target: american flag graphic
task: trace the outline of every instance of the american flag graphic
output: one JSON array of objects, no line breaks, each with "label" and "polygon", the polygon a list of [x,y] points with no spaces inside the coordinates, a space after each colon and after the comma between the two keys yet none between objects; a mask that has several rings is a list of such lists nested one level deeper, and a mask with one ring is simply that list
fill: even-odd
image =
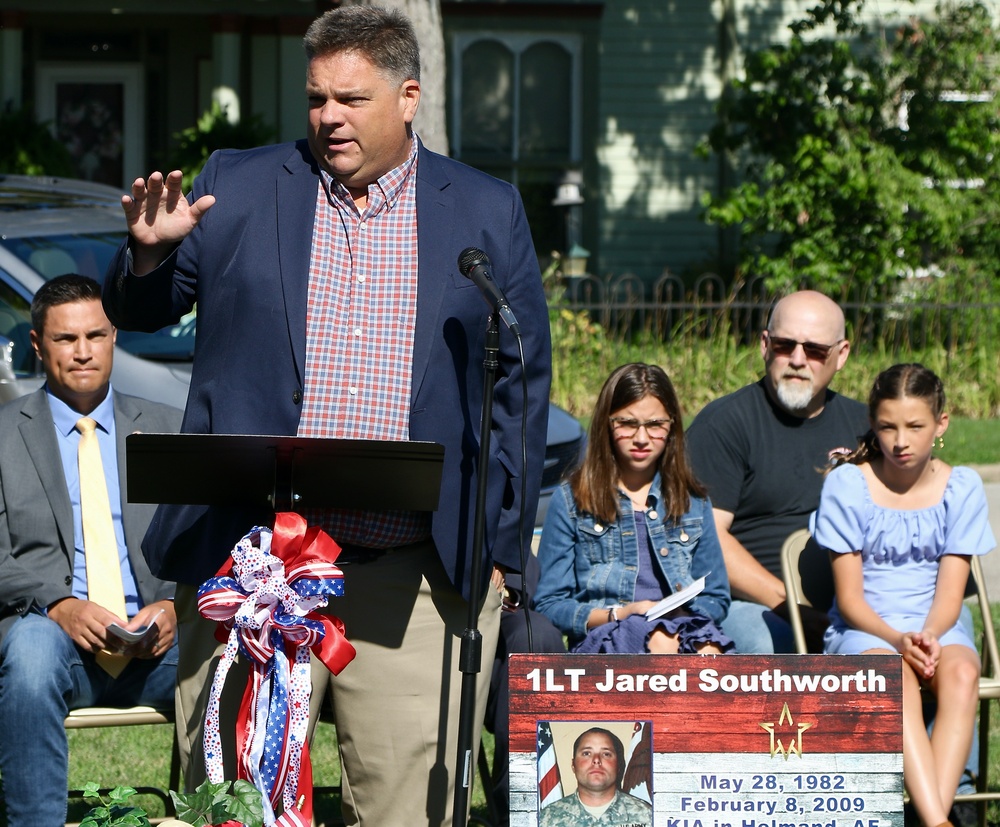
[{"label": "american flag graphic", "polygon": [[649,786],[651,774],[652,758],[647,728],[649,722],[635,722],[632,737],[627,749],[626,766],[621,789],[652,804]]},{"label": "american flag graphic", "polygon": [[537,746],[538,764],[538,788],[540,807],[544,807],[549,804],[562,798],[563,792],[555,752],[550,722],[540,722],[538,726],[538,742]]}]

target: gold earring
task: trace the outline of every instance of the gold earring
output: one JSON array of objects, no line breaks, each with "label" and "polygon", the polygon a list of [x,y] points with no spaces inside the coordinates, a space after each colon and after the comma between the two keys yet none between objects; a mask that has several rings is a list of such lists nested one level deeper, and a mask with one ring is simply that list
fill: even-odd
[{"label": "gold earring", "polygon": [[944,440],[943,435],[936,437],[935,442],[935,449],[940,450],[944,448],[945,444]]}]

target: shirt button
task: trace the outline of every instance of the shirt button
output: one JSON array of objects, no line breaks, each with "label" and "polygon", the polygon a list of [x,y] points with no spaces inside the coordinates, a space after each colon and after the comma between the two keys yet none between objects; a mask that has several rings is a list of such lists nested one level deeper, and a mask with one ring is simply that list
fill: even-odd
[{"label": "shirt button", "polygon": [[357,279],[357,280],[359,284],[363,284],[366,280],[366,276],[364,275],[359,275]]},{"label": "shirt button", "polygon": [[689,540],[689,535],[685,532],[683,530],[679,536],[679,539],[683,542],[685,542]]},{"label": "shirt button", "polygon": [[649,518],[654,520],[659,519],[655,510],[650,510],[648,513]]},{"label": "shirt button", "polygon": [[302,390],[297,389],[293,391],[292,398],[293,404],[297,405],[301,403],[302,399]]},{"label": "shirt button", "polygon": [[73,581],[71,576],[67,576],[64,578],[64,582],[66,586],[71,586]]},{"label": "shirt button", "polygon": [[349,388],[349,394],[353,396],[357,394],[358,390],[357,388],[353,386]]},{"label": "shirt button", "polygon": [[660,555],[663,556],[668,556],[670,550],[666,547],[662,547],[659,551]]},{"label": "shirt button", "polygon": [[674,586],[674,591],[677,592],[681,591],[683,589],[683,585],[681,582],[677,582]]},{"label": "shirt button", "polygon": [[361,328],[355,328],[354,331],[354,335],[359,338],[362,334],[362,332]]}]

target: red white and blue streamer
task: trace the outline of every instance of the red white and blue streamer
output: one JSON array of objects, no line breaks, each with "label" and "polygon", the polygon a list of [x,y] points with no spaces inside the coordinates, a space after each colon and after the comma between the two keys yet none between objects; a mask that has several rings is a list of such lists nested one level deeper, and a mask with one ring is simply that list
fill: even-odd
[{"label": "red white and blue streamer", "polygon": [[[237,543],[228,562],[199,589],[199,613],[220,624],[216,636],[227,644],[213,679],[204,730],[204,749],[208,778],[215,783],[225,780],[219,720],[220,699],[228,671],[241,652],[252,667],[239,712],[236,743],[239,758],[238,777],[251,781],[262,793],[266,826],[309,827],[312,813],[312,777],[306,741],[310,692],[310,650],[336,675],[354,658],[355,650],[345,637],[343,624],[338,618],[315,611],[328,605],[328,597],[343,595],[343,573],[334,563],[341,550],[321,528],[308,527],[298,513],[277,513],[274,529],[255,527]],[[276,818],[273,810],[280,799],[284,814]]]}]

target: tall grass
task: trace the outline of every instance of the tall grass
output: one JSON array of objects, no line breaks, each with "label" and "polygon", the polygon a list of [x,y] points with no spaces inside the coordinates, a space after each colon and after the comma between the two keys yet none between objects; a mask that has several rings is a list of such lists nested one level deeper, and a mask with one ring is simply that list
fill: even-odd
[{"label": "tall grass", "polygon": [[[553,401],[579,417],[588,417],[602,383],[615,367],[634,360],[662,365],[672,379],[687,416],[697,413],[706,403],[758,379],[764,370],[759,344],[741,344],[722,327],[707,335],[680,332],[667,343],[651,335],[640,334],[626,338],[609,336],[584,313],[561,309],[552,311],[553,349]],[[987,419],[1000,416],[1000,348],[977,342],[947,347],[942,345],[898,352],[882,342],[853,349],[845,366],[834,380],[833,388],[853,398],[865,399],[877,373],[896,362],[921,362],[943,378],[951,415],[971,419]]]}]

